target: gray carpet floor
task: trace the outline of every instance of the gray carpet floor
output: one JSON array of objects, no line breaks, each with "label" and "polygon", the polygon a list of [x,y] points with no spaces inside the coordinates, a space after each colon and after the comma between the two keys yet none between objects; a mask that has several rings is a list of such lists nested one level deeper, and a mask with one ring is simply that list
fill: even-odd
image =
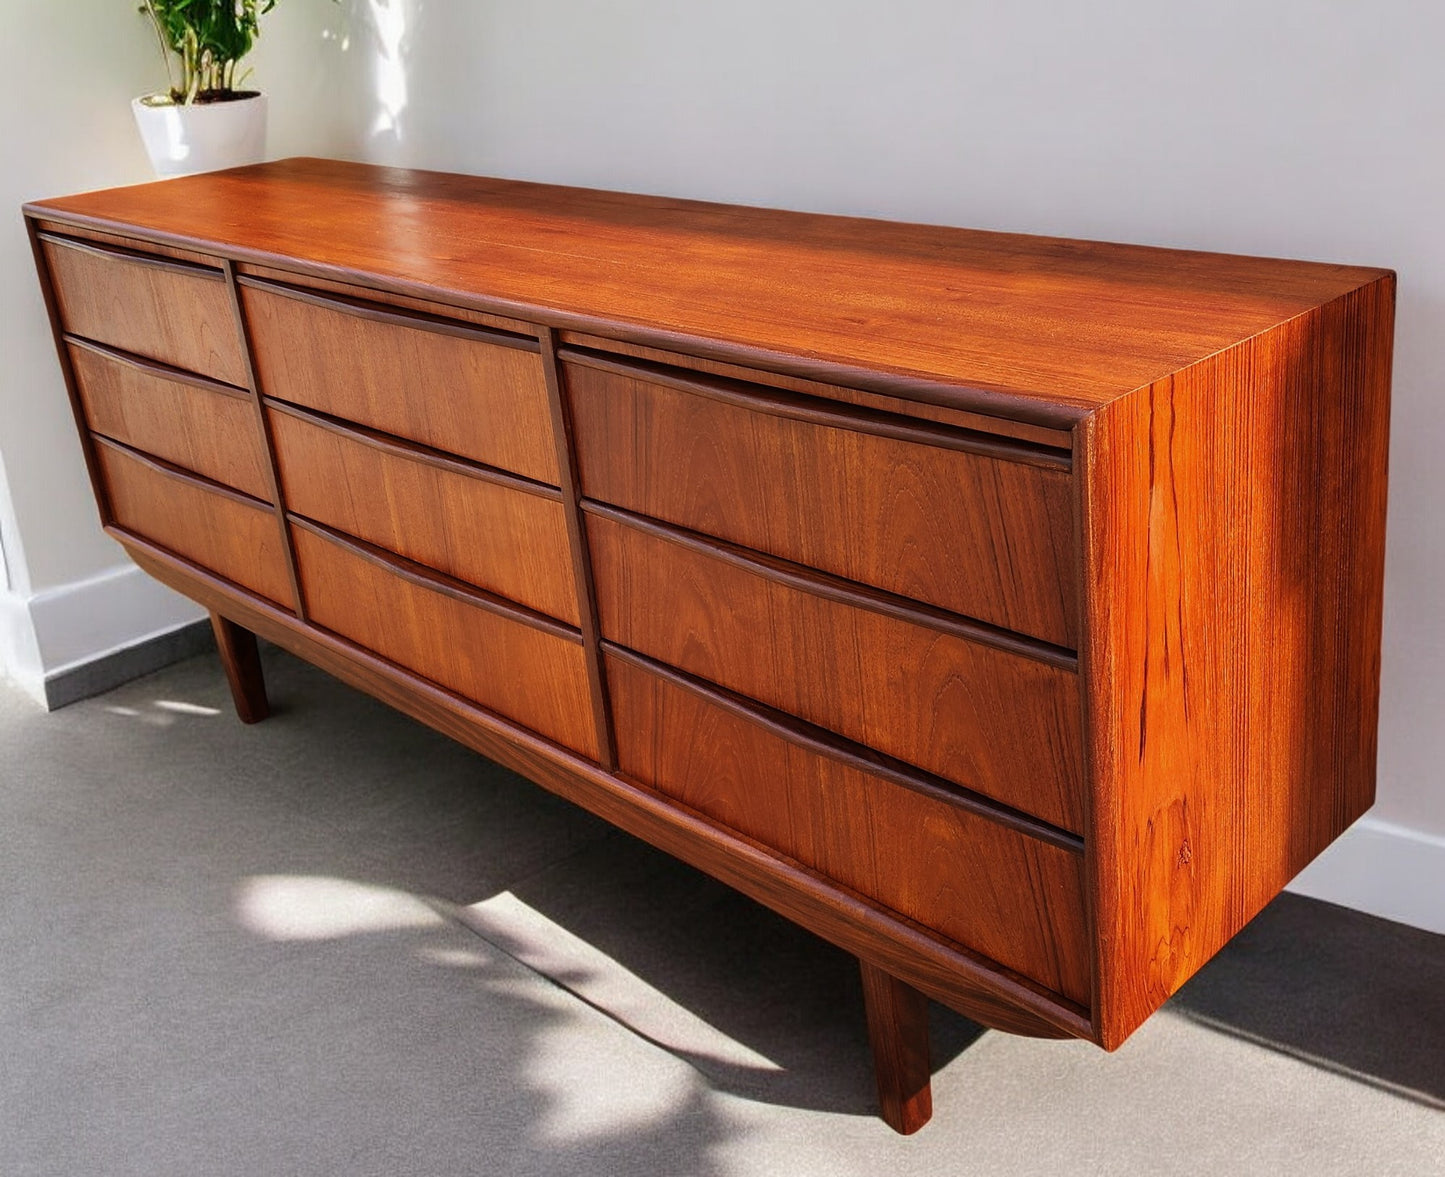
[{"label": "gray carpet floor", "polygon": [[1118,1052],[987,1033],[935,1008],[935,1120],[914,1138],[898,1138],[875,1118],[857,975],[852,959],[700,875],[273,649],[264,655],[276,716],[253,729],[237,723],[214,656],[195,658],[48,716],[0,685],[0,1177],[109,1175],[816,1174],[1178,1174],[1445,1175],[1445,938],[1284,895]]}]

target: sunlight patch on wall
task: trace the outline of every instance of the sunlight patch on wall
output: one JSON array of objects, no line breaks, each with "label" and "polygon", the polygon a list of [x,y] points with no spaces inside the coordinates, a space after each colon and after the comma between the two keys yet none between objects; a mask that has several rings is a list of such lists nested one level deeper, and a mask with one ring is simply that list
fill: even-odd
[{"label": "sunlight patch on wall", "polygon": [[402,136],[400,121],[409,99],[404,55],[406,38],[413,0],[367,0],[376,41],[376,54],[373,71],[378,110],[370,132],[374,137],[390,136],[399,142]]}]

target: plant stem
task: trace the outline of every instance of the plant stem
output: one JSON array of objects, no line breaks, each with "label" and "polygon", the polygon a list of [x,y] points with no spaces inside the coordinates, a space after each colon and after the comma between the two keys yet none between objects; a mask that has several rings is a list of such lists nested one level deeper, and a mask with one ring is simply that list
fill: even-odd
[{"label": "plant stem", "polygon": [[145,0],[144,9],[148,16],[156,34],[167,74],[168,89],[173,92],[175,88],[175,82],[172,63],[172,52],[166,40],[159,15],[156,11],[152,0]]}]

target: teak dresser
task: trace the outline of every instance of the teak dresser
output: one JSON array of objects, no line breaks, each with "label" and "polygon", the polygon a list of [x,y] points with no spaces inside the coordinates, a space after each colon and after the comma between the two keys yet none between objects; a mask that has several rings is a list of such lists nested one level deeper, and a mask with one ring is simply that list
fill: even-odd
[{"label": "teak dresser", "polygon": [[143,568],[208,607],[241,719],[266,716],[254,633],[269,639],[752,896],[859,957],[884,1118],[913,1131],[930,1115],[926,999],[935,998],[991,1028],[1116,1046],[1373,802],[1394,278],[1386,271],[807,215],[314,160],[292,161],[27,205],[26,216],[103,524]]}]

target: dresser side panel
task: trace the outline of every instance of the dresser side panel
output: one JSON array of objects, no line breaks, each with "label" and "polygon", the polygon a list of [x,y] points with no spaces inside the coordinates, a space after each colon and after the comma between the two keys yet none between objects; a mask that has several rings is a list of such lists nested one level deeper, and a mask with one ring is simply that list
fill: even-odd
[{"label": "dresser side panel", "polygon": [[1086,640],[1082,649],[1090,781],[1090,881],[1097,941],[1095,1018],[1101,1043],[1112,1050],[1374,801],[1389,393],[1395,281],[1388,275],[1111,405],[1081,427]]}]

